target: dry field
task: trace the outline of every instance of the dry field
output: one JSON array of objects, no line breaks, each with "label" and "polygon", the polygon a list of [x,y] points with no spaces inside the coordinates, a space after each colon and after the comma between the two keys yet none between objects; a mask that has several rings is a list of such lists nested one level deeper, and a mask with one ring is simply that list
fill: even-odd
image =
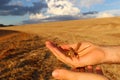
[{"label": "dry field", "polygon": [[[39,24],[33,24],[18,26],[0,28],[0,80],[48,80],[54,80],[51,76],[51,71],[58,67],[68,68],[67,66],[56,59],[49,51],[45,46],[45,44],[44,44],[46,40],[51,40],[57,43],[63,44],[68,43],[74,43],[83,41],[87,41],[100,45],[120,45],[120,19],[119,17],[116,17],[112,18],[93,19],[83,20],[77,20],[69,21],[55,22]],[[101,64],[101,66],[105,76],[109,77],[112,80],[120,80],[120,65],[118,64]]]}]

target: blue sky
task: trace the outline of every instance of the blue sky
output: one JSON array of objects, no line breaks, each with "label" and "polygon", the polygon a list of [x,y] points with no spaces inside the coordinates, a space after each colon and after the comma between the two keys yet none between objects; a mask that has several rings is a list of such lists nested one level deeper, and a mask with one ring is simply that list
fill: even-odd
[{"label": "blue sky", "polygon": [[[120,0],[0,0],[0,24],[13,24],[17,25],[24,24],[35,23],[44,22],[55,21],[68,20],[77,19],[90,18],[94,18],[109,17],[120,16]],[[88,12],[92,12],[95,11],[98,13],[89,14],[90,13]],[[88,14],[84,15],[84,13],[88,13]]]}]

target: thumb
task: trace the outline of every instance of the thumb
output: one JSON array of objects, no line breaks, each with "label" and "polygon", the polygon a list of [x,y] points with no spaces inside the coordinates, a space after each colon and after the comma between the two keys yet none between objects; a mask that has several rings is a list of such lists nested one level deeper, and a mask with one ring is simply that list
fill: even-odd
[{"label": "thumb", "polygon": [[60,79],[71,80],[77,80],[74,78],[76,78],[74,74],[74,72],[68,70],[62,69],[57,69],[52,72],[52,76],[56,79]]},{"label": "thumb", "polygon": [[109,80],[105,77],[100,75],[90,73],[80,72],[75,72],[63,69],[58,69],[54,71],[53,71],[52,75],[55,79],[66,80],[91,80],[89,79],[96,80]]}]

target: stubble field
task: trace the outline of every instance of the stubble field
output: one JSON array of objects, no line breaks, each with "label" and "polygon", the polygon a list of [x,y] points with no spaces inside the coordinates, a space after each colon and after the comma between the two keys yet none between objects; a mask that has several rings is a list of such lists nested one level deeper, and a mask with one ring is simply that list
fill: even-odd
[{"label": "stubble field", "polygon": [[[67,68],[69,67],[56,59],[52,54],[45,46],[45,41],[50,40],[55,42],[59,44],[75,43],[83,41],[87,41],[100,45],[120,45],[120,20],[119,16],[114,18],[92,19],[84,20],[77,20],[69,21],[55,22],[39,24],[33,24],[18,26],[0,28],[0,80],[49,80],[54,80],[51,76],[51,72],[56,68]],[[120,65],[118,64],[103,64],[99,65],[101,66],[105,76],[109,77],[112,80],[120,80]]]}]

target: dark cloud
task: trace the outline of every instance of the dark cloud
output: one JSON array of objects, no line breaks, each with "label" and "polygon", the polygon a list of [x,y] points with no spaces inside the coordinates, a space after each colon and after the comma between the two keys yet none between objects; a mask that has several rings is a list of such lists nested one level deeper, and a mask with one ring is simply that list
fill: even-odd
[{"label": "dark cloud", "polygon": [[0,15],[23,15],[27,13],[34,14],[42,11],[42,9],[47,8],[47,3],[46,5],[45,0],[41,0],[43,1],[40,0],[39,2],[35,2],[34,1],[33,6],[28,6],[30,7],[26,6],[12,5],[8,5],[8,3],[12,0],[1,0],[0,3]]},{"label": "dark cloud", "polygon": [[55,16],[51,16],[47,18],[43,19],[32,19],[23,21],[23,24],[27,24],[40,23],[48,22],[57,21],[61,21],[74,20],[86,19],[91,18],[95,18],[98,13],[99,12],[93,12],[95,11],[91,12],[87,12],[83,14],[79,15],[75,15],[73,16],[69,15]]},{"label": "dark cloud", "polygon": [[70,20],[79,19],[79,17],[77,16],[65,15],[61,16],[57,16],[46,18],[46,20],[51,21],[59,21]]},{"label": "dark cloud", "polygon": [[11,0],[0,0],[0,6],[3,6],[9,3]]},{"label": "dark cloud", "polygon": [[38,19],[34,20],[36,19],[32,19],[24,21],[23,20],[23,24],[29,24],[38,23],[49,22],[56,21],[60,21],[73,20],[82,19],[82,17],[78,16],[64,15],[62,16],[56,16],[50,17],[43,19]]},{"label": "dark cloud", "polygon": [[35,13],[33,14],[38,13],[39,13],[41,9],[42,10],[44,8],[48,8],[47,4],[43,1],[39,2],[34,3],[36,2],[34,2],[33,4],[34,6],[33,7],[29,7],[28,9],[30,13]]}]

